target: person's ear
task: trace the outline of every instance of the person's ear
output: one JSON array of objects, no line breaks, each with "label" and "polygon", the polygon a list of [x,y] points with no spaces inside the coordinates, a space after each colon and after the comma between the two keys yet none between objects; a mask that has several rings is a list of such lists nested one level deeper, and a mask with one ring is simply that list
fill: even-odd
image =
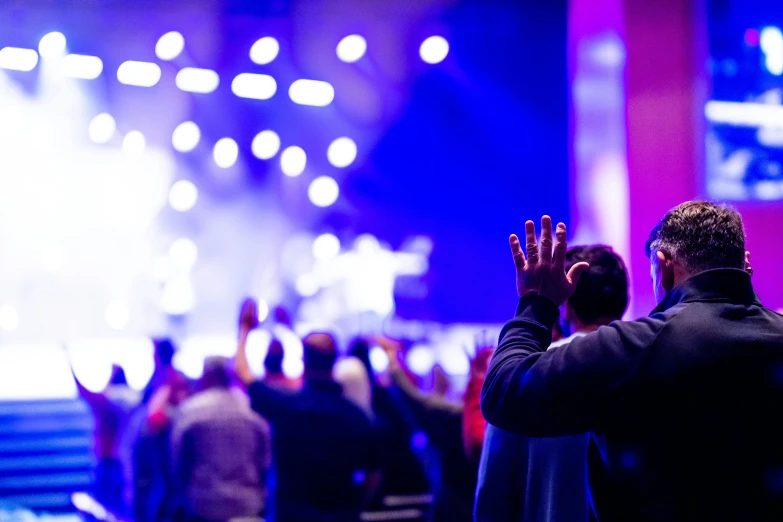
[{"label": "person's ear", "polygon": [[658,250],[656,254],[661,277],[661,285],[664,291],[668,293],[675,285],[675,275],[674,262],[670,255]]},{"label": "person's ear", "polygon": [[751,265],[750,255],[750,251],[746,251],[745,254],[745,263],[744,268],[747,273],[752,276],[753,274],[753,269]]}]

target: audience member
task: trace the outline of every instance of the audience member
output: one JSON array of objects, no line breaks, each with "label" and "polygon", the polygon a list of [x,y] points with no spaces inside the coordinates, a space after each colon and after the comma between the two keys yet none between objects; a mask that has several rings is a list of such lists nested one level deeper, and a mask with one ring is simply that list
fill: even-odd
[{"label": "audience member", "polygon": [[301,380],[287,377],[283,371],[284,349],[281,341],[275,338],[270,343],[264,361],[265,374],[263,380],[268,385],[291,391],[298,390],[301,386]]},{"label": "audience member", "polygon": [[706,202],[686,202],[668,212],[653,229],[646,245],[658,305],[649,317],[629,322],[618,321],[549,351],[551,328],[558,316],[558,309],[575,291],[580,277],[589,267],[577,262],[566,275],[566,226],[558,224],[553,256],[552,222],[544,216],[539,247],[533,222],[525,224],[527,258],[516,235],[510,238],[520,298],[516,317],[505,325],[482,391],[482,411],[489,422],[504,430],[533,437],[551,437],[591,432],[588,465],[592,509],[601,521],[754,521],[783,519],[783,444],[783,427],[772,414],[783,400],[783,317],[763,307],[753,289],[741,215],[731,208]]},{"label": "audience member", "polygon": [[249,300],[243,304],[240,320],[239,345],[236,360],[237,375],[247,385],[253,409],[266,418],[272,426],[275,485],[271,508],[274,522],[345,522],[358,521],[362,507],[370,497],[378,481],[377,444],[372,422],[361,409],[342,396],[341,386],[333,380],[332,371],[337,355],[335,340],[326,333],[309,334],[304,340],[304,388],[296,393],[282,391],[257,380],[249,369],[245,348],[248,333],[258,325],[255,303]]},{"label": "audience member", "polygon": [[[531,438],[506,432],[488,424],[481,459],[476,495],[475,522],[534,522],[545,520],[552,522],[586,522],[588,518],[587,474],[586,469],[588,435],[580,434],[548,438]],[[610,247],[600,246],[573,247],[566,254],[566,271],[579,262],[589,262],[589,268],[581,276],[574,292],[561,310],[566,322],[566,331],[572,332],[571,336],[549,346],[549,351],[622,318],[628,303],[628,281],[626,268],[622,260]]]},{"label": "audience member", "polygon": [[173,366],[173,359],[176,349],[171,339],[165,338],[153,339],[154,351],[154,369],[153,374],[143,393],[143,400],[144,404],[148,403],[151,398],[158,389],[170,383],[177,371]]},{"label": "audience member", "polygon": [[176,476],[185,497],[185,509],[188,520],[222,522],[238,518],[258,517],[262,514],[266,498],[265,477],[271,458],[271,445],[270,428],[266,421],[253,411],[230,390],[230,381],[225,358],[211,357],[205,361],[203,376],[200,381],[200,391],[181,404],[180,412],[173,425],[171,448]]},{"label": "audience member", "polygon": [[477,470],[477,464],[469,461],[465,455],[462,437],[462,424],[463,404],[452,402],[444,398],[445,387],[441,386],[439,393],[428,394],[421,392],[409,378],[399,363],[400,343],[379,336],[378,341],[389,357],[389,372],[397,388],[402,392],[403,406],[412,416],[438,452],[439,470],[437,483],[433,484],[435,498],[433,509],[433,520],[447,522],[472,521],[472,516]]},{"label": "audience member", "polygon": [[168,383],[158,388],[144,407],[136,413],[142,416],[135,433],[137,437],[133,450],[133,511],[135,522],[160,522],[166,520],[179,522],[183,516],[183,499],[176,486],[170,455],[170,437],[172,420],[176,417],[179,406],[189,395],[189,383],[180,372],[170,372]]},{"label": "audience member", "polygon": [[462,421],[462,432],[465,454],[471,462],[479,462],[482,450],[486,428],[486,422],[480,410],[480,394],[490,358],[494,352],[494,347],[482,347],[477,350],[475,355],[471,360],[469,378],[465,393],[464,409]]},{"label": "audience member", "polygon": [[382,507],[382,499],[388,495],[410,495],[415,496],[429,491],[430,486],[422,465],[411,447],[414,430],[399,407],[390,390],[386,387],[380,385],[374,369],[370,361],[370,345],[365,338],[357,338],[351,344],[348,353],[362,362],[370,379],[372,399],[372,408],[375,419],[376,429],[384,452],[380,455],[382,471],[381,483],[378,489],[374,504],[376,508]]},{"label": "audience member", "polygon": [[140,401],[139,394],[129,387],[122,367],[114,365],[109,382],[101,394],[92,392],[81,383],[74,372],[74,378],[80,396],[89,406],[93,414],[95,424],[94,435],[94,450],[97,458],[94,481],[94,497],[109,509],[120,514],[125,512],[126,506],[124,498],[125,492],[125,472],[120,454],[120,442],[132,411]]}]

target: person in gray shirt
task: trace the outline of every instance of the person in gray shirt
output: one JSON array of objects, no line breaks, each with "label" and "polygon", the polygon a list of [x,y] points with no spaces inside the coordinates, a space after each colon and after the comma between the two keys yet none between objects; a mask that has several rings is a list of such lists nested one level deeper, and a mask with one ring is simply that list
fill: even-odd
[{"label": "person in gray shirt", "polygon": [[271,435],[268,423],[250,408],[248,401],[230,389],[230,381],[225,358],[214,357],[206,359],[203,376],[200,381],[201,391],[183,403],[172,428],[172,454],[176,475],[185,500],[187,518],[192,521],[222,522],[233,518],[258,517],[264,509],[266,498],[265,476],[271,461]]}]

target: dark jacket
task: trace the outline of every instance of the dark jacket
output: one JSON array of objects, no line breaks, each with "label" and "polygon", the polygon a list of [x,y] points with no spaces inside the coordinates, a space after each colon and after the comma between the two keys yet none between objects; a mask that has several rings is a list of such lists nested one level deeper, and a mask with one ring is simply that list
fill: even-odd
[{"label": "dark jacket", "polygon": [[630,322],[617,322],[563,346],[545,352],[558,311],[552,302],[537,295],[521,298],[516,318],[505,325],[482,392],[482,411],[489,422],[505,430],[537,437],[593,432],[588,453],[588,476],[595,516],[602,521],[732,521],[783,520],[783,423],[778,416],[783,402],[783,317],[763,307],[754,292],[748,274],[740,270],[722,269],[699,273],[673,290],[649,317]]}]

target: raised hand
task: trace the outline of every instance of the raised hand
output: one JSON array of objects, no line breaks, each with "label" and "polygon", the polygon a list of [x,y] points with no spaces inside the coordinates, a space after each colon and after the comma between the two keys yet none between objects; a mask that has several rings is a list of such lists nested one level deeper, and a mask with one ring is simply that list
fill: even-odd
[{"label": "raised hand", "polygon": [[517,290],[520,297],[531,294],[537,294],[549,299],[559,306],[565,302],[574,292],[581,274],[590,266],[583,262],[574,264],[566,275],[565,270],[565,262],[567,246],[565,225],[561,222],[557,225],[556,240],[553,246],[552,231],[552,222],[550,216],[543,216],[540,249],[536,238],[535,224],[531,221],[525,222],[526,258],[517,235],[511,235],[509,240],[516,269],[516,280]]},{"label": "raised hand", "polygon": [[255,329],[259,323],[258,319],[257,304],[252,298],[248,298],[243,302],[240,313],[239,323],[242,330],[249,331]]}]

